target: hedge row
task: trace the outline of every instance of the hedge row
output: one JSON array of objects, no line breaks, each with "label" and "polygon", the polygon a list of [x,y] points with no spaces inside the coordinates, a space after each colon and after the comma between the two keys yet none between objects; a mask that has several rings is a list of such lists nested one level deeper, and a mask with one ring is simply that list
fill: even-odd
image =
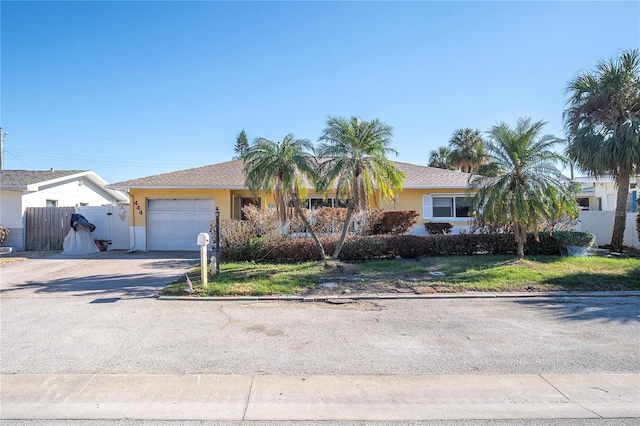
[{"label": "hedge row", "polygon": [[[461,234],[457,235],[435,235],[423,236],[401,235],[360,236],[348,237],[338,258],[345,261],[357,261],[399,257],[406,258],[415,258],[423,256],[467,255],[490,254],[516,254],[516,245],[513,234]],[[248,243],[226,248],[221,252],[223,260],[294,262],[313,260],[320,260],[318,249],[311,238],[283,238],[267,240],[253,237]],[[560,255],[566,252],[567,243],[593,241],[593,234],[581,232],[557,232],[552,235],[548,233],[539,233],[539,242],[530,234],[525,247],[525,254],[534,255]],[[323,237],[321,241],[327,255],[333,253],[338,237]]]}]

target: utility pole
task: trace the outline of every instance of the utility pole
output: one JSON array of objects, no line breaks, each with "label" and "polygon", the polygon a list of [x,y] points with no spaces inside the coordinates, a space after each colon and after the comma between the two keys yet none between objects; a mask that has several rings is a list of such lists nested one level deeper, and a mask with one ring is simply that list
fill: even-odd
[{"label": "utility pole", "polygon": [[4,141],[8,133],[6,132],[3,133],[2,128],[1,126],[0,129],[0,170],[4,170]]}]

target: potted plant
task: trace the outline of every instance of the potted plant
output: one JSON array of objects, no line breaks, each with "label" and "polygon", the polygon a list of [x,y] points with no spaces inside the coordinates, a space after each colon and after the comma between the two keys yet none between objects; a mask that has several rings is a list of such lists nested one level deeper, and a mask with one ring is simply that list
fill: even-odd
[{"label": "potted plant", "polygon": [[566,231],[559,231],[552,233],[558,242],[561,253],[566,253],[570,256],[587,256],[589,248],[594,244],[595,240],[594,234],[588,232]]}]

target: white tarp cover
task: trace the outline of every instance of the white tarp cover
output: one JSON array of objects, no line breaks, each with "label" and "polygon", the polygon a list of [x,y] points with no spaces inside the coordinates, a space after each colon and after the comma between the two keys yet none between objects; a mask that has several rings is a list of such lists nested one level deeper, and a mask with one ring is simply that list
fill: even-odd
[{"label": "white tarp cover", "polygon": [[80,225],[75,225],[78,229],[77,231],[72,227],[63,242],[63,250],[62,254],[70,255],[79,254],[83,254],[98,253],[100,250],[96,245],[88,228]]}]

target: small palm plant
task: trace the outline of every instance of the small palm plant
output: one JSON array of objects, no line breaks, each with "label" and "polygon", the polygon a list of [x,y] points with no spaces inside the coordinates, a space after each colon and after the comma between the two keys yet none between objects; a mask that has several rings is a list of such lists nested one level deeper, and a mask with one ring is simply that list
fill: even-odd
[{"label": "small palm plant", "polygon": [[488,133],[487,156],[489,162],[485,168],[490,171],[489,176],[474,175],[470,179],[470,188],[477,190],[474,201],[487,221],[511,226],[515,235],[518,258],[524,257],[524,247],[528,231],[537,232],[540,222],[544,219],[551,219],[561,212],[573,217],[578,216],[578,206],[575,200],[575,185],[555,167],[556,163],[566,161],[563,157],[551,149],[562,140],[552,135],[540,136],[541,131],[546,122],[540,121],[534,123],[528,118],[520,118],[513,130],[505,122],[493,126]]}]

